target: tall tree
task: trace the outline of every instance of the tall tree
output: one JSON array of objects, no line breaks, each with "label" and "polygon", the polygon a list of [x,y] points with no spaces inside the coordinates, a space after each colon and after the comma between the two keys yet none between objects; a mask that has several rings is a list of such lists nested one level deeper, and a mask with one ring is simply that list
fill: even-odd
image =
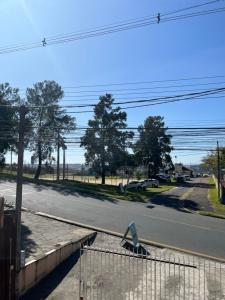
[{"label": "tall tree", "polygon": [[167,134],[167,129],[163,120],[163,117],[159,116],[150,116],[145,120],[144,125],[138,126],[139,138],[134,147],[135,155],[139,158],[139,162],[143,163],[147,166],[148,170],[148,176],[149,178],[153,175],[157,174],[160,168],[164,167],[172,166],[172,162],[171,158],[170,153],[172,149],[171,144],[171,135]]},{"label": "tall tree", "polygon": [[18,93],[18,89],[13,88],[7,83],[3,83],[5,84],[0,84],[0,165],[4,166],[5,160],[5,155],[9,149],[15,148],[16,144],[17,137],[16,132],[16,125],[18,125],[18,110],[13,105],[14,103],[18,104],[20,102],[20,98]]},{"label": "tall tree", "polygon": [[[217,175],[218,162],[218,158],[217,151],[210,151],[202,160],[202,166],[205,168],[209,171]],[[221,147],[219,150],[220,166],[221,169],[225,169],[225,147]]]},{"label": "tall tree", "polygon": [[52,153],[57,149],[58,142],[61,148],[65,144],[64,135],[75,129],[75,120],[62,109],[59,104],[59,100],[63,97],[63,89],[54,81],[43,81],[35,84],[32,88],[28,88],[26,93],[27,99],[27,104],[29,108],[29,116],[32,121],[33,134],[30,139],[29,148],[33,153],[33,159],[38,161],[38,166],[35,175],[35,179],[38,179],[40,175],[42,167],[42,163],[52,157]]},{"label": "tall tree", "polygon": [[88,121],[89,128],[86,130],[85,134],[81,139],[81,147],[84,147],[86,151],[85,154],[86,163],[91,166],[91,167],[96,173],[102,177],[102,184],[106,184],[105,183],[106,170],[113,171],[115,168],[115,162],[120,160],[125,155],[126,151],[126,147],[129,146],[129,140],[133,137],[133,133],[129,131],[125,130],[127,126],[126,121],[127,117],[126,112],[121,111],[120,107],[113,108],[114,99],[113,99],[111,94],[107,94],[103,96],[100,96],[98,104],[94,107],[94,118]]}]

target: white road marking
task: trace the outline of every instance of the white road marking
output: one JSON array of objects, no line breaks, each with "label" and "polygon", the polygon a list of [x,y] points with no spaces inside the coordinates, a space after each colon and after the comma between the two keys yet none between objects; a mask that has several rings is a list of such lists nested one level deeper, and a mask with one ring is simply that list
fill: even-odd
[{"label": "white road marking", "polygon": [[179,199],[181,200],[185,200],[194,190],[194,187],[191,187],[193,188],[189,188],[183,195],[181,195]]}]

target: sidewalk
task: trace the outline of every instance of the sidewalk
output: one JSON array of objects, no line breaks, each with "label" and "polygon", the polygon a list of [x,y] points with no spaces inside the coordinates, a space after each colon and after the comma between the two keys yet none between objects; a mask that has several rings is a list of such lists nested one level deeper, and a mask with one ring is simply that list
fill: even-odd
[{"label": "sidewalk", "polygon": [[85,229],[72,225],[67,224],[36,215],[32,213],[22,211],[22,225],[21,229],[22,239],[22,250],[25,250],[26,263],[34,259],[36,259],[47,252],[57,247],[66,242],[77,239],[77,240],[85,236],[93,231]]},{"label": "sidewalk", "polygon": [[[182,253],[166,249],[161,249],[149,246],[145,246],[150,252],[152,260],[148,261],[140,258],[134,260],[133,258],[117,255],[93,252],[87,252],[82,257],[82,270],[84,271],[82,277],[84,279],[86,292],[81,294],[88,297],[86,299],[122,300],[133,299],[137,300],[142,298],[147,299],[167,300],[172,299],[224,299],[225,293],[225,265],[199,259],[198,257],[189,256]],[[21,300],[38,300],[42,299],[55,300],[59,300],[63,299],[70,300],[79,299],[80,261],[79,256],[74,255],[62,266],[58,268],[31,292]],[[102,233],[98,233],[97,237],[91,246],[98,249],[105,249],[123,251],[120,245],[121,239],[113,236]],[[164,263],[163,260],[171,261],[171,264]]]}]

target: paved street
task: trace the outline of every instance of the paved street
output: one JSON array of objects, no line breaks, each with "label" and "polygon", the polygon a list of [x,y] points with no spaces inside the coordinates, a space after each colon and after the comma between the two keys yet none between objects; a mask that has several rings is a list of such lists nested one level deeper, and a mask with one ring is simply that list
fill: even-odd
[{"label": "paved street", "polygon": [[[123,233],[130,222],[135,220],[138,230],[139,236],[143,238],[195,251],[198,251],[206,254],[225,258],[225,220],[207,217],[188,212],[176,204],[180,200],[185,200],[188,207],[197,208],[199,203],[200,207],[208,205],[207,198],[207,189],[208,191],[207,179],[195,179],[186,185],[175,188],[153,199],[147,204],[127,202],[125,201],[112,201],[91,197],[75,192],[71,193],[66,190],[59,187],[53,187],[28,183],[24,184],[23,199],[23,206],[30,209],[47,213],[79,222],[105,228]],[[10,202],[15,200],[15,182],[0,180],[0,193],[5,195],[6,199]]]}]

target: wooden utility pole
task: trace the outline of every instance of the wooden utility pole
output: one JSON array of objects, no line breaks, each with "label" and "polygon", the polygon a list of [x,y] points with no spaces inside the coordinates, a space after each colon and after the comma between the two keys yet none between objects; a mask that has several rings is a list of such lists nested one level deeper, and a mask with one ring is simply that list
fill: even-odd
[{"label": "wooden utility pole", "polygon": [[221,197],[220,192],[220,154],[219,143],[217,140],[217,177],[218,193],[218,198],[220,202],[220,195]]},{"label": "wooden utility pole", "polygon": [[57,180],[58,182],[60,178],[60,144],[59,140],[60,136],[59,134],[59,130],[58,129],[58,133],[57,148],[57,178],[56,176]]},{"label": "wooden utility pole", "polygon": [[24,147],[24,129],[26,110],[25,106],[21,106],[20,109],[20,113],[19,134],[18,155],[17,181],[16,192],[16,203],[15,207],[16,213],[16,286],[15,291],[16,299],[19,299],[19,273],[21,266],[21,218],[22,196],[23,174],[23,169]]}]

